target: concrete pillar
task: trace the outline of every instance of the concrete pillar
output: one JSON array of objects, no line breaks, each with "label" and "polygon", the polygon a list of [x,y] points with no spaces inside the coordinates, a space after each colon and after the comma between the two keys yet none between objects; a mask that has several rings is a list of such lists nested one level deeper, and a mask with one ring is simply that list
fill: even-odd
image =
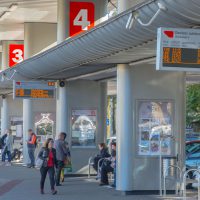
[{"label": "concrete pillar", "polygon": [[69,16],[68,14],[69,10],[68,12],[69,8],[68,5],[67,0],[58,0],[57,5],[57,42],[58,44],[62,42],[67,38],[69,37]]},{"label": "concrete pillar", "polygon": [[100,134],[99,143],[104,142],[106,142],[107,132],[107,127],[106,123],[107,115],[107,82],[104,82],[100,83],[100,105],[101,109],[100,112],[100,123],[101,121],[100,126],[101,126],[100,129],[101,130]]},{"label": "concrete pillar", "polygon": [[131,7],[130,0],[118,0],[118,13],[120,13],[130,8]]},{"label": "concrete pillar", "polygon": [[67,134],[68,126],[69,126],[68,121],[68,107],[67,90],[67,82],[63,81],[64,85],[65,86],[61,87],[60,86],[58,81],[57,94],[57,102],[56,119],[56,134],[59,134],[61,132],[66,132]]},{"label": "concrete pillar", "polygon": [[32,100],[28,99],[24,99],[23,102],[23,160],[24,158],[23,163],[27,165],[28,163],[29,165],[29,161],[27,147],[26,143],[27,145],[28,135],[28,129],[32,129],[34,128],[33,121],[33,104]]},{"label": "concrete pillar", "polygon": [[[53,43],[56,42],[56,24],[50,23],[25,23],[24,26],[24,58],[27,59],[34,55]],[[34,129],[34,125],[33,106],[33,101],[29,99],[24,99],[23,102],[23,140],[24,144],[23,146],[24,160],[24,164],[27,164],[29,160],[28,158],[26,140],[27,142],[28,136],[28,129]]]},{"label": "concrete pillar", "polygon": [[131,68],[129,65],[125,64],[119,64],[117,67],[117,131],[117,186],[117,190],[124,191],[124,192],[133,190],[133,107],[131,83]]},{"label": "concrete pillar", "polygon": [[[133,190],[133,133],[133,108],[131,80],[131,67],[126,64],[118,64],[117,67],[117,124],[117,154],[117,189],[124,192]],[[130,8],[130,4],[129,0],[118,0],[118,14]]]},{"label": "concrete pillar", "polygon": [[8,105],[8,100],[6,96],[3,96],[2,99],[1,114],[1,135],[4,135],[6,131],[9,127],[9,116],[8,112],[9,114]]}]

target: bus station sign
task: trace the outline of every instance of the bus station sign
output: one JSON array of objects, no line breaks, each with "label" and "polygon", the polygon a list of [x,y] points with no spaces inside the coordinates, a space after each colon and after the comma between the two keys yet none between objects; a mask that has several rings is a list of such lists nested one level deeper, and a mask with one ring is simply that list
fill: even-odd
[{"label": "bus station sign", "polygon": [[22,44],[10,44],[9,47],[9,66],[10,68],[16,66],[14,65],[18,64],[24,60],[24,45]]},{"label": "bus station sign", "polygon": [[25,99],[51,99],[55,97],[55,87],[56,83],[54,82],[47,82],[29,81],[14,81],[13,93],[14,97],[14,98]]},{"label": "bus station sign", "polygon": [[158,70],[181,71],[200,71],[200,30],[196,29],[188,29],[166,28],[159,28],[158,30],[157,43],[157,56],[156,69]]}]

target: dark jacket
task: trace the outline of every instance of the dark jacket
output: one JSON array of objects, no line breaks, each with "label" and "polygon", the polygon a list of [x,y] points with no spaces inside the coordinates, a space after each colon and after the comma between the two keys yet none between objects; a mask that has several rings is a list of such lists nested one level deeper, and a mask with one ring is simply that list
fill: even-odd
[{"label": "dark jacket", "polygon": [[103,158],[107,158],[111,156],[108,151],[108,148],[102,148],[104,149],[100,150],[100,155],[99,153],[98,157]]},{"label": "dark jacket", "polygon": [[64,161],[66,157],[67,155],[68,157],[68,153],[69,149],[68,149],[66,144],[65,141],[63,141],[59,139],[54,141],[56,142],[54,143],[57,155],[57,160],[60,161]]},{"label": "dark jacket", "polygon": [[[38,159],[39,157],[42,161],[43,159],[43,167],[47,167],[47,161],[48,163],[47,159],[49,156],[49,152],[50,152],[48,148],[43,147],[40,151],[38,155]],[[52,150],[54,162],[55,167],[57,167],[56,151],[56,150],[57,149],[52,148]]]}]

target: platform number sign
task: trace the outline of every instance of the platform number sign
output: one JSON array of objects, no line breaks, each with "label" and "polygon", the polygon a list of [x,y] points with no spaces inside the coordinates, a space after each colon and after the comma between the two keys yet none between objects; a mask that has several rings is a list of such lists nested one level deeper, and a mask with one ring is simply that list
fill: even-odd
[{"label": "platform number sign", "polygon": [[70,2],[70,28],[69,32],[70,36],[73,36],[82,32],[88,30],[93,27],[94,27],[95,21],[95,7],[94,3],[90,2]]},{"label": "platform number sign", "polygon": [[24,45],[22,44],[10,44],[9,47],[9,67],[12,67],[17,64],[23,61],[24,59]]}]

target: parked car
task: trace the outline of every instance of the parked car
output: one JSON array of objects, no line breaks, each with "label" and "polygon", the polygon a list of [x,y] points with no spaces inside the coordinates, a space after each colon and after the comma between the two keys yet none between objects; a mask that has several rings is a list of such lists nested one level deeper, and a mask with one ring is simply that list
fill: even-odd
[{"label": "parked car", "polygon": [[[199,169],[200,167],[200,140],[195,140],[197,141],[191,141],[186,143],[186,170],[193,169]],[[198,178],[198,174],[196,173],[191,172],[190,171],[189,176],[192,179],[196,179]],[[188,190],[190,188],[196,188],[197,186],[197,184],[188,184],[187,186]]]}]

